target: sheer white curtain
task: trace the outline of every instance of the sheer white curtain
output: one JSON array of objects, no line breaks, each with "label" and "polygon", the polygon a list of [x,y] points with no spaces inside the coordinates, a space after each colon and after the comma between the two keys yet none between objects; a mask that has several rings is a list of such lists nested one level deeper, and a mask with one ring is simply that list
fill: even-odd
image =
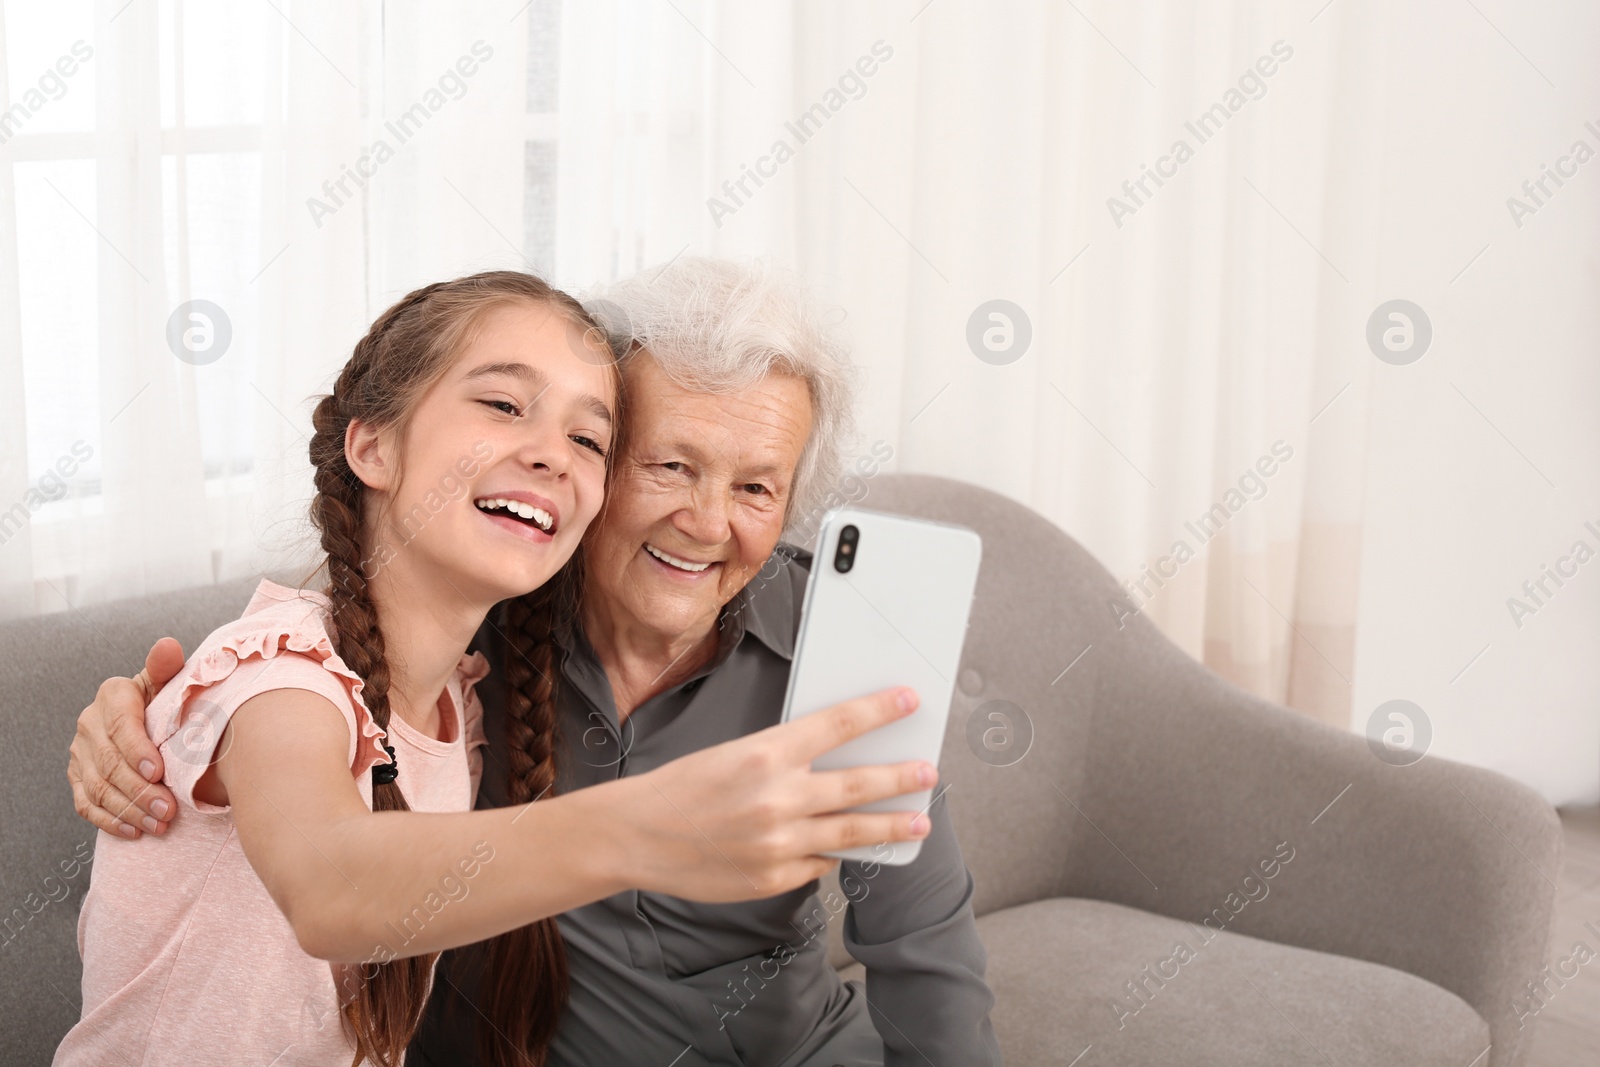
[{"label": "sheer white curtain", "polygon": [[[489,266],[526,264],[577,290],[694,252],[787,260],[839,307],[865,377],[862,449],[884,441],[897,468],[975,480],[1037,508],[1085,543],[1129,588],[1113,611],[1144,610],[1190,652],[1249,689],[1342,725],[1349,722],[1365,526],[1404,539],[1403,505],[1365,514],[1374,479],[1392,485],[1394,429],[1370,433],[1380,364],[1363,337],[1374,307],[1417,292],[1455,313],[1454,339],[1506,332],[1492,311],[1495,253],[1475,268],[1507,193],[1582,125],[1533,58],[1580,86],[1584,15],[1570,4],[1531,31],[1495,7],[1436,5],[1403,18],[1376,0],[1127,4],[947,0],[820,4],[647,0],[202,4],[180,0],[102,0],[80,7],[4,1],[4,108],[27,105],[0,152],[0,612],[14,616],[252,572],[302,545],[307,407],[377,310],[414,284]],[[1467,121],[1440,94],[1477,93],[1473,132],[1509,143],[1536,116],[1525,159],[1459,152],[1389,119]],[[205,366],[173,357],[167,321],[188,300],[212,300],[230,317],[233,347]],[[1518,229],[1529,278],[1584,271],[1578,242],[1535,244]],[[1550,325],[1551,380],[1574,380],[1570,354],[1592,330],[1567,314]],[[1386,54],[1395,19],[1410,50],[1442,33],[1455,61]],[[75,74],[27,96],[80,39],[94,48]],[[1429,216],[1415,189],[1451,196],[1456,215]],[[1440,662],[1474,651],[1455,633],[1435,642]],[[1062,648],[1053,671],[1095,651]]]},{"label": "sheer white curtain", "polygon": [[[7,114],[0,151],[0,397],[0,540],[0,614],[18,616],[217,580],[302,561],[310,546],[302,514],[311,490],[306,455],[310,407],[377,310],[417,283],[489,266],[521,266],[528,23],[516,5],[444,5],[406,2],[213,4],[179,0],[108,1],[87,5],[4,4],[0,110]],[[168,323],[177,312],[201,350],[172,344]],[[207,301],[196,320],[179,311],[188,301]],[[66,76],[57,59],[85,55]]]},{"label": "sheer white curtain", "polygon": [[[48,464],[81,439],[94,453],[72,493],[33,512],[0,554],[6,613],[30,613],[248,573],[305,547],[307,407],[376,310],[414,284],[476,268],[531,262],[578,289],[693,251],[786,259],[842,308],[865,375],[864,440],[888,443],[897,467],[980,481],[1042,510],[1131,582],[1122,610],[1145,610],[1195,654],[1252,689],[1341,720],[1348,703],[1366,380],[1330,327],[1376,301],[1368,265],[1370,125],[1333,122],[1329,109],[1381,114],[1380,14],[1345,32],[1339,9],[1319,18],[1262,4],[1140,9],[1044,4],[727,5],[686,0],[448,6],[418,3],[212,5],[105,0],[74,25],[11,2],[7,28],[27,20],[27,47],[6,48],[12,94],[80,37],[95,50],[66,90],[12,139],[0,193],[19,222],[0,247],[8,358],[5,500],[21,500]],[[232,346],[213,364],[174,358],[167,320],[190,299],[222,307]],[[974,328],[1032,332],[1027,348],[979,359],[967,337],[977,308],[996,299],[1021,309]],[[63,243],[44,271],[18,269],[29,217],[43,219]],[[529,33],[559,69],[547,116],[533,115]],[[1260,65],[1261,73],[1205,143],[1184,128]],[[548,256],[529,239],[549,205],[528,192],[542,165],[554,205]],[[1160,159],[1182,138],[1195,154],[1180,165]]]},{"label": "sheer white curtain", "polygon": [[[1075,535],[1132,587],[1122,610],[1145,610],[1187,649],[1242,685],[1342,724],[1348,720],[1369,365],[1351,357],[1347,323],[1379,302],[1370,249],[1376,223],[1375,150],[1383,114],[1382,11],[1370,4],[1347,24],[1338,10],[1246,4],[1130,6],[1036,4],[933,3],[835,6],[594,3],[564,11],[558,273],[579,284],[670,259],[684,249],[788,258],[849,316],[847,326],[866,374],[865,436],[891,444],[898,468],[979,481],[1039,509]],[[984,362],[968,342],[969,319],[992,299],[1019,306],[1033,334],[1021,356]],[[1184,126],[1221,102],[1202,139]],[[1193,152],[1183,163],[1160,160],[1182,139]],[[1158,165],[1168,179],[1122,188]],[[1061,648],[1059,670],[1085,650]]]},{"label": "sheer white curtain", "polygon": [[[1600,521],[1594,348],[1600,192],[1586,162],[1600,156],[1594,4],[1351,0],[1157,2],[908,0],[870,4],[597,1],[563,8],[557,267],[562,282],[579,286],[693,251],[787,258],[841,307],[866,377],[864,441],[891,444],[899,467],[985,483],[1048,514],[1130,584],[1129,599],[1197,658],[1249,689],[1341,726],[1363,727],[1386,700],[1408,698],[1431,716],[1431,753],[1503,770],[1560,802],[1595,803],[1600,668],[1574,650],[1594,645],[1600,587],[1542,576]],[[980,361],[967,338],[974,311],[995,299],[1016,304],[1030,320],[1031,345],[1010,363]],[[1380,352],[1386,327],[1398,346],[1431,315],[1431,348]],[[1381,310],[1398,298],[1423,309],[1410,326]],[[1062,671],[1088,650],[1066,648],[1043,670]],[[1540,621],[1507,617],[1510,593]]]}]

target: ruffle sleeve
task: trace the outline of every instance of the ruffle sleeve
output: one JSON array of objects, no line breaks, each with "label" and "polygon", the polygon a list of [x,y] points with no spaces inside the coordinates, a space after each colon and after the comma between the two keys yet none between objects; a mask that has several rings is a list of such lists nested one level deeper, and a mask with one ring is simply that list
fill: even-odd
[{"label": "ruffle sleeve", "polygon": [[356,777],[389,758],[381,747],[384,733],[373,720],[361,696],[363,681],[339,658],[329,633],[328,601],[322,595],[263,581],[241,618],[214,631],[186,663],[182,671],[153,699],[146,716],[147,733],[160,749],[165,765],[165,782],[183,802],[208,813],[227,810],[193,798],[193,788],[215,758],[217,745],[233,713],[252,697],[278,689],[304,689],[322,695],[342,711],[352,731],[351,770]]}]

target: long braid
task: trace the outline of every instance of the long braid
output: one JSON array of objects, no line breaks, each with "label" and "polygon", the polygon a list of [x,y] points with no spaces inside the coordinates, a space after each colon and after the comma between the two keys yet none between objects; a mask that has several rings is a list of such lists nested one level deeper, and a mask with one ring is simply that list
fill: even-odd
[{"label": "long braid", "polygon": [[[357,346],[332,389],[315,407],[310,452],[317,492],[310,509],[325,552],[333,634],[340,657],[363,681],[363,697],[376,725],[388,732],[391,673],[363,554],[376,522],[366,509],[367,489],[351,469],[345,451],[346,434],[353,418],[375,427],[403,428],[418,398],[446,369],[481,313],[498,304],[529,302],[547,305],[583,329],[599,329],[579,302],[527,273],[495,270],[415,290],[380,316]],[[528,801],[553,791],[556,651],[553,640],[556,619],[574,617],[576,574],[569,566],[529,598],[514,602],[517,616],[506,657],[512,703],[512,798]],[[499,1041],[487,1061],[502,1067],[546,1063],[548,1045],[567,997],[568,973],[564,949],[553,919],[504,934],[519,947],[504,960],[518,981],[494,984],[486,1031],[513,1036],[518,1047]],[[421,1019],[437,953],[361,966],[362,979],[341,1012],[357,1044],[352,1067],[366,1059],[382,1067],[397,1067]],[[373,811],[410,810],[396,779],[373,776]]]},{"label": "long braid", "polygon": [[[520,805],[555,795],[559,653],[555,631],[560,622],[574,619],[581,586],[581,554],[538,590],[504,604],[500,662],[506,678],[506,744],[508,763],[507,802]],[[510,1018],[514,1004],[526,1004],[529,985],[542,982],[544,995],[536,999],[534,1011],[524,1018],[526,1030],[502,1034],[480,1027],[479,1048],[485,1061],[507,1067],[530,1064],[542,1067],[569,993],[569,970],[563,942],[555,918],[546,918],[500,935],[489,942],[484,995],[490,1017]],[[528,1049],[526,1057],[507,1052]]]},{"label": "long braid", "polygon": [[[541,596],[542,591],[508,602],[506,615],[509,647],[505,669],[512,692],[508,702],[508,742],[511,779],[507,790],[510,803],[526,803],[554,793],[555,774],[554,739],[558,658],[554,632],[555,614],[551,609],[559,591]],[[546,585],[568,585],[571,581],[557,578]]]},{"label": "long braid", "polygon": [[[378,616],[362,566],[361,532],[363,528],[364,488],[350,469],[344,454],[344,438],[349,419],[340,414],[344,374],[331,395],[321,399],[312,418],[316,432],[311,445],[312,457],[324,457],[316,466],[316,494],[312,506],[313,517],[321,532],[321,546],[327,555],[328,589],[339,657],[363,680],[363,698],[375,723],[387,733],[391,711],[389,697],[390,673]],[[366,965],[355,994],[342,1008],[357,1044],[354,1065],[366,1058],[383,1067],[398,1065],[418,1023],[437,953]],[[375,777],[372,792],[373,811],[406,811],[410,807],[395,780],[380,784]],[[359,363],[359,350],[348,371]]]}]

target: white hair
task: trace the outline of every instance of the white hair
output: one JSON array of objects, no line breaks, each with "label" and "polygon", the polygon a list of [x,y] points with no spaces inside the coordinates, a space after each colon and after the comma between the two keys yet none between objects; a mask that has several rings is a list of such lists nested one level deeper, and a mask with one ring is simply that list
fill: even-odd
[{"label": "white hair", "polygon": [[600,290],[583,302],[605,331],[620,362],[647,350],[670,381],[689,391],[726,394],[749,388],[774,372],[795,376],[807,385],[812,405],[812,427],[797,467],[785,521],[786,534],[814,529],[818,511],[841,475],[855,433],[854,408],[857,375],[844,345],[835,337],[796,275],[764,261],[743,262],[717,258],[683,256],[660,268],[652,268]]}]

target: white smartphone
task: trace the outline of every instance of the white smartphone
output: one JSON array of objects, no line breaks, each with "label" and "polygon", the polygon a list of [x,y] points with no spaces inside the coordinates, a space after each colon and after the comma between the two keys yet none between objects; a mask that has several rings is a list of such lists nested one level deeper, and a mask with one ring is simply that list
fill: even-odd
[{"label": "white smartphone", "polygon": [[[823,519],[811,567],[784,709],[784,722],[893,686],[910,686],[920,694],[917,712],[831,750],[812,764],[817,771],[921,759],[938,764],[981,558],[980,535],[963,527],[848,507],[832,510]],[[911,862],[921,849],[920,840],[831,852],[837,858],[900,865]],[[933,790],[923,790],[851,809],[872,812],[921,811],[929,807]]]}]

